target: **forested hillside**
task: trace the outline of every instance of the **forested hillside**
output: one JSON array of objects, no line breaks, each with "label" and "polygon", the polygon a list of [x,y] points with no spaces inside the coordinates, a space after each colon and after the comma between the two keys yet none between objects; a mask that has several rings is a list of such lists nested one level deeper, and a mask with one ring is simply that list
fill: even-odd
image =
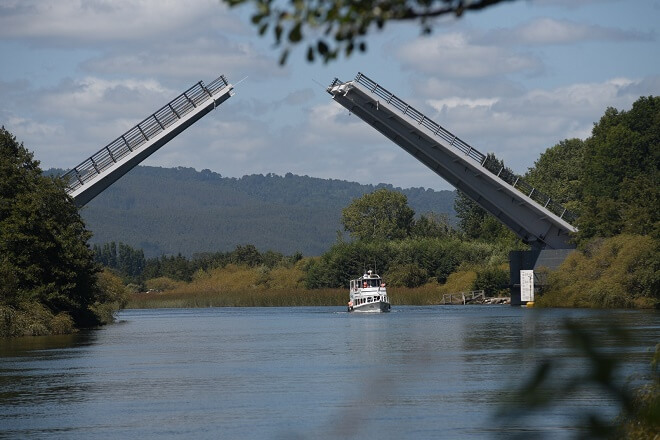
[{"label": "forested hillside", "polygon": [[[81,211],[88,228],[94,233],[90,243],[121,242],[144,250],[146,257],[180,253],[187,257],[200,252],[230,251],[238,245],[253,244],[260,250],[273,250],[289,255],[299,251],[306,255],[321,255],[337,240],[337,231],[341,230],[341,210],[354,199],[382,187],[393,189],[390,185],[362,185],[357,183],[292,175],[252,175],[239,178],[228,178],[207,170],[199,171],[189,168],[136,167],[86,206]],[[433,212],[454,217],[453,204],[455,193],[451,191],[436,191],[419,188],[400,190],[407,196],[409,205],[419,214]]]}]

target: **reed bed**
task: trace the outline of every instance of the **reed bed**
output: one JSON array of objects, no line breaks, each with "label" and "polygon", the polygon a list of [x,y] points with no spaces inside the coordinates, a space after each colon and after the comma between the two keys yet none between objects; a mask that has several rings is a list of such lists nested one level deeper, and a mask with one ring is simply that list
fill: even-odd
[{"label": "reed bed", "polygon": [[422,286],[413,288],[399,287],[388,287],[388,296],[392,305],[436,305],[441,303],[442,296],[439,292],[439,286],[435,283],[430,283]]},{"label": "reed bed", "polygon": [[[194,276],[192,281],[187,283],[161,278],[148,281],[146,286],[159,292],[137,293],[131,295],[127,308],[185,308],[208,307],[282,307],[305,306],[346,306],[349,299],[348,288],[326,289],[307,289],[303,287],[302,279],[304,274],[299,265],[287,268],[251,268],[244,266],[229,265],[206,272],[201,271]],[[416,288],[388,287],[388,294],[393,305],[433,305],[441,302],[444,287],[433,282]],[[473,271],[457,275],[450,279],[452,287],[459,291],[470,289],[465,287],[472,282],[476,275]]]},{"label": "reed bed", "polygon": [[[141,293],[132,294],[126,308],[140,309],[157,308],[189,308],[212,307],[284,307],[307,306],[345,306],[348,301],[348,289],[297,289],[293,290],[275,289],[248,289],[246,290],[202,291],[197,292],[183,291]],[[438,291],[438,285],[426,285],[415,288],[388,288],[388,294],[393,305],[432,305],[440,303],[442,296]]]},{"label": "reed bed", "polygon": [[304,289],[290,290],[273,289],[269,290],[255,289],[248,290],[235,290],[196,292],[177,292],[141,293],[133,294],[126,308],[188,308],[211,307],[276,307],[309,306],[344,306],[347,302],[347,292],[342,289],[328,289],[308,290]]}]

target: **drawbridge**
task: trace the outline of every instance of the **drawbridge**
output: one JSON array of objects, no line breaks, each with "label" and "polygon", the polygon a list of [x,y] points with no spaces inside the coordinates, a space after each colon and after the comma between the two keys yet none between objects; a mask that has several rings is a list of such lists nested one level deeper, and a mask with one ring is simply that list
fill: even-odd
[{"label": "drawbridge", "polygon": [[505,168],[488,161],[488,157],[471,146],[363,74],[359,72],[354,81],[345,82],[335,79],[326,90],[337,102],[398,145],[466,195],[508,227],[525,242],[537,249],[571,249],[575,247],[571,242],[570,234],[578,230],[571,224],[577,217],[550,197],[533,187]]},{"label": "drawbridge", "polygon": [[201,80],[145,119],[75,167],[63,176],[67,184],[67,192],[73,199],[77,206],[82,207],[130,170],[197,121],[233,95],[233,87],[223,75],[206,85]]}]

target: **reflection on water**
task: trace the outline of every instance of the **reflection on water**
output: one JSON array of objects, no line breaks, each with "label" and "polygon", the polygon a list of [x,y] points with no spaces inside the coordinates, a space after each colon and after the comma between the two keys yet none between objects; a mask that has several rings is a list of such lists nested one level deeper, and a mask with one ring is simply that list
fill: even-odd
[{"label": "reflection on water", "polygon": [[[596,406],[613,413],[617,408],[607,396],[588,392],[536,418],[505,421],[493,417],[501,407],[506,390],[519,384],[543,358],[552,357],[578,369],[585,361],[565,343],[562,321],[568,317],[590,323],[608,349],[621,358],[625,375],[648,370],[649,350],[658,340],[660,321],[653,311],[531,310],[502,306],[442,306],[434,307],[397,307],[389,314],[367,316],[344,313],[342,308],[239,308],[179,310],[133,310],[122,312],[120,323],[75,335],[0,341],[0,437],[123,438],[375,438],[508,438],[520,431],[534,437],[569,438],[577,409]],[[630,329],[630,340],[625,344],[605,330],[612,321]]]}]

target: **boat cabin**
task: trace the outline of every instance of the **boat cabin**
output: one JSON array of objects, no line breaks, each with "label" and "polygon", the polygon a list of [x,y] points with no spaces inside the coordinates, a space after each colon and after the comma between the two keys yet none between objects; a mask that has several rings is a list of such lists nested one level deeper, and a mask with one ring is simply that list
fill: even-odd
[{"label": "boat cabin", "polygon": [[378,274],[373,274],[371,270],[370,270],[361,277],[350,281],[350,288],[351,292],[356,292],[361,289],[372,288],[385,287],[385,283],[383,283],[382,279]]}]

